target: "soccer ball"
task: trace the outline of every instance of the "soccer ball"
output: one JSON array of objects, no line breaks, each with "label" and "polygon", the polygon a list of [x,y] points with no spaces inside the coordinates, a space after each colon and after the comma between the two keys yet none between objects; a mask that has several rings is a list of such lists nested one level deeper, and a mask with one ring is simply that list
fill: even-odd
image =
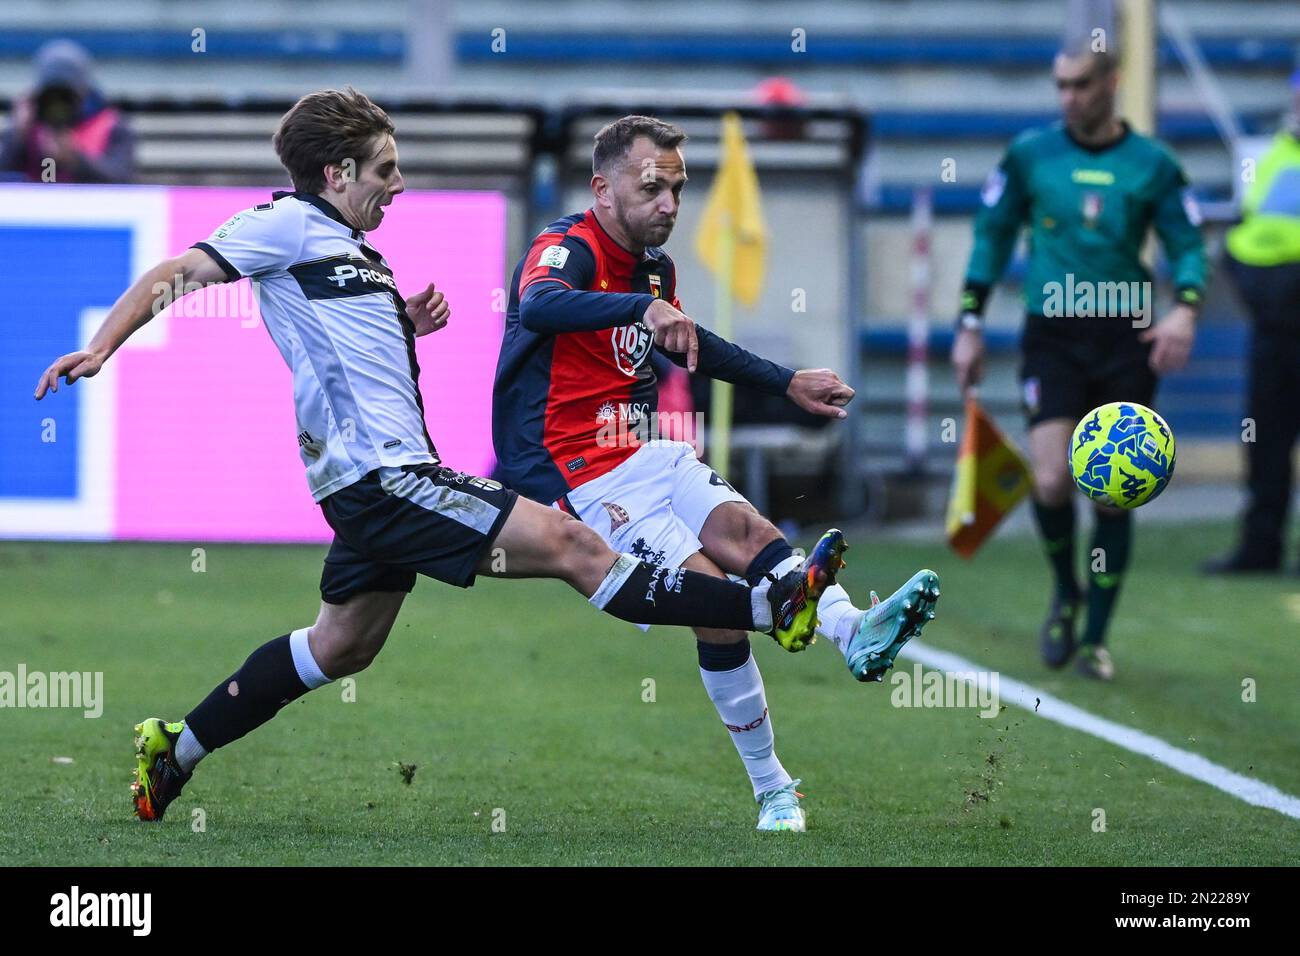
[{"label": "soccer ball", "polygon": [[1126,509],[1136,508],[1160,495],[1173,475],[1175,466],[1175,441],[1171,430],[1164,420],[1151,409],[1137,403],[1115,402],[1093,409],[1077,425],[1071,440],[1069,459],[1072,475],[1079,488],[1093,500]]}]

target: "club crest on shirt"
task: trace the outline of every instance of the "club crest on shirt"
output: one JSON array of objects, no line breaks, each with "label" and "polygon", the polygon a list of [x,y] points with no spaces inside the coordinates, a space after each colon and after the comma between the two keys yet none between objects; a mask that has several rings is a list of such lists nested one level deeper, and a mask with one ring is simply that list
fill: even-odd
[{"label": "club crest on shirt", "polygon": [[606,509],[611,521],[611,533],[630,522],[630,517],[627,511],[618,504],[610,502],[602,502],[602,506]]},{"label": "club crest on shirt", "polygon": [[657,274],[652,274],[648,276],[650,292],[655,298],[661,298],[661,277]]},{"label": "club crest on shirt", "polygon": [[638,370],[649,354],[653,341],[653,337],[649,329],[643,324],[639,322],[631,325],[617,327],[611,330],[611,340],[613,347],[615,365],[622,373],[635,378]]}]

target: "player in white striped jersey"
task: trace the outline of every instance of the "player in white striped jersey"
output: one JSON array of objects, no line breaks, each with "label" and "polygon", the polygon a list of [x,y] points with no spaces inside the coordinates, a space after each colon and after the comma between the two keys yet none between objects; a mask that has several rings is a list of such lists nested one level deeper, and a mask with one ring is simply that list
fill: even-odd
[{"label": "player in white striped jersey", "polygon": [[[293,374],[299,441],[311,491],[335,534],[321,579],[321,609],[315,622],[265,643],[185,717],[174,724],[152,717],[137,725],[136,814],[143,820],[159,820],[201,758],[269,721],[281,707],[318,686],[364,669],[381,649],[418,572],[460,587],[471,587],[477,573],[563,579],[603,611],[630,621],[763,631],[783,639],[811,639],[819,594],[834,581],[844,543],[839,531],[828,532],[803,567],[754,588],[680,568],[661,568],[611,550],[596,532],[570,516],[520,497],[497,482],[442,468],[425,427],[413,338],[446,325],[449,307],[433,284],[404,300],[385,261],[364,237],[383,220],[384,209],[404,188],[391,120],[365,96],[350,89],[305,95],[282,119],[273,143],[296,188],[232,218],[192,249],[149,270],[115,303],[86,349],[59,357],[42,373],[34,397],[97,373],[109,356],[154,314],[156,282],[169,286],[253,278],[261,283],[259,302],[268,330]],[[505,571],[493,567],[492,549],[506,553]]]}]

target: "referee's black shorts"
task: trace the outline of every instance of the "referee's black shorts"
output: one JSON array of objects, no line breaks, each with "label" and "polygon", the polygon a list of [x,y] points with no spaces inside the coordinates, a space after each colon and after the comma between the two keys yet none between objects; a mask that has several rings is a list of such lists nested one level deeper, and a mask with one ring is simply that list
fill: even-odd
[{"label": "referee's black shorts", "polygon": [[492,480],[468,475],[432,463],[375,469],[364,478],[324,498],[320,503],[326,519],[336,534],[325,560],[320,587],[323,601],[338,605],[365,591],[412,591],[417,572],[459,587],[472,587],[477,570],[518,499],[517,493]]},{"label": "referee's black shorts", "polygon": [[1114,401],[1127,401],[1152,406],[1158,381],[1148,362],[1152,345],[1138,340],[1143,329],[1134,329],[1129,319],[1084,317],[1050,318],[1032,314],[1027,317],[1021,341],[1022,361],[1020,372],[1022,406],[1030,426],[1052,419],[1065,418],[1077,423],[1092,408]]}]

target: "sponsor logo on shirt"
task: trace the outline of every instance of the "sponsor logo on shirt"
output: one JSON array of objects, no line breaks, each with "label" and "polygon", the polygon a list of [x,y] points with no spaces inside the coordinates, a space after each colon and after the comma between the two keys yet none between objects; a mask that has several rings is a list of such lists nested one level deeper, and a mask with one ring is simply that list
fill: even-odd
[{"label": "sponsor logo on shirt", "polygon": [[360,268],[346,263],[334,267],[332,276],[327,277],[328,281],[335,283],[339,288],[344,288],[351,280],[356,279],[363,283],[381,285],[390,290],[396,291],[396,285],[392,276],[379,271],[364,267]]},{"label": "sponsor logo on shirt", "polygon": [[1115,178],[1114,173],[1108,170],[1086,169],[1074,169],[1071,174],[1072,181],[1079,184],[1108,186],[1114,184]]},{"label": "sponsor logo on shirt", "polygon": [[613,346],[615,365],[622,373],[635,378],[638,370],[649,354],[653,343],[653,335],[643,323],[639,322],[631,325],[617,327],[611,330],[611,342]]}]

